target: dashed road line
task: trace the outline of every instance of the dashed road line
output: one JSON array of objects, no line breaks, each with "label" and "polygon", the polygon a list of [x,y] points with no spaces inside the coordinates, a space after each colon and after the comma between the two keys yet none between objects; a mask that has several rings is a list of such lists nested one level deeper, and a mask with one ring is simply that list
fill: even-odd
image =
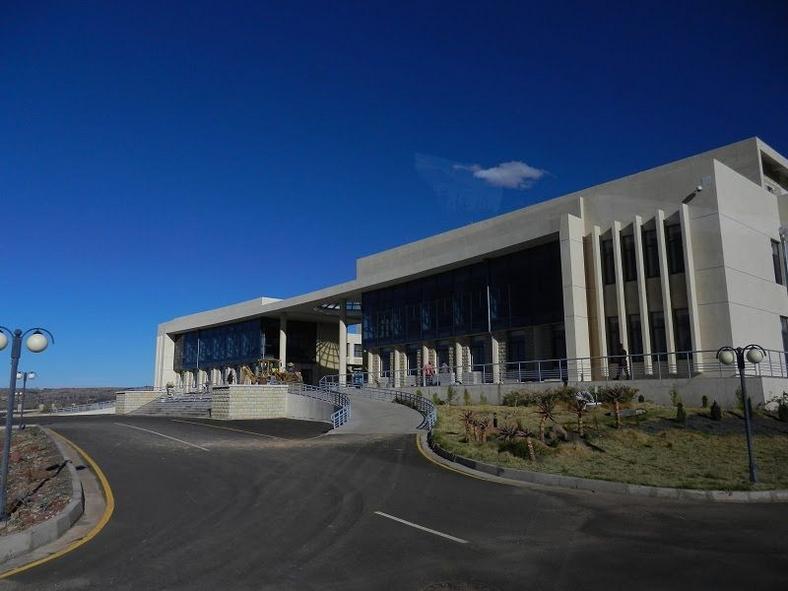
[{"label": "dashed road line", "polygon": [[391,515],[380,511],[375,511],[374,514],[400,523],[444,538],[462,544],[468,544],[469,541],[435,530],[426,527]]},{"label": "dashed road line", "polygon": [[116,425],[129,428],[134,429],[152,434],[192,447],[193,447],[207,452],[211,450],[202,446],[179,439],[159,432],[132,425],[121,423],[113,423]]}]

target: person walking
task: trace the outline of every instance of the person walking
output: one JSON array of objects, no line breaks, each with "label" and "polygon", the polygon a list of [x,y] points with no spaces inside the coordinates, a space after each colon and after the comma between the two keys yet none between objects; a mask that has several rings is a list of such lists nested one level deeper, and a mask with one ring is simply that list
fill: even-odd
[{"label": "person walking", "polygon": [[632,379],[629,371],[628,356],[628,352],[620,342],[618,346],[617,356],[618,370],[617,375],[615,379],[620,380],[622,373],[625,375],[626,379]]}]

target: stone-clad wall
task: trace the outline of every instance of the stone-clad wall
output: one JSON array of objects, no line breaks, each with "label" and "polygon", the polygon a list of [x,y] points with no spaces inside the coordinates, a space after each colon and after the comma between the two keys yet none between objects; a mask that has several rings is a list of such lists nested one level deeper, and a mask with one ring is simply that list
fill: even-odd
[{"label": "stone-clad wall", "polygon": [[148,391],[128,391],[116,393],[116,400],[115,413],[121,415],[128,414],[137,409],[153,401],[164,394],[162,392]]},{"label": "stone-clad wall", "polygon": [[227,420],[278,418],[287,418],[287,407],[288,387],[284,385],[227,385],[229,386],[214,387],[212,397],[212,410],[211,415],[212,419]]}]

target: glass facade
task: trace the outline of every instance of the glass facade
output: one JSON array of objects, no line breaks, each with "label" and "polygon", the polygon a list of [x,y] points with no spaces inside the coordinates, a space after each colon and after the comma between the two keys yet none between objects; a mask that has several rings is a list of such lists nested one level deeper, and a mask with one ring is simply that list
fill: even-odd
[{"label": "glass facade", "polygon": [[177,371],[201,368],[209,368],[248,363],[264,358],[275,359],[278,355],[278,321],[264,318],[239,322],[190,332],[179,335],[175,338],[174,370]]},{"label": "glass facade", "polygon": [[394,286],[364,293],[362,297],[363,341],[366,348],[485,333],[489,330],[497,331],[563,321],[563,300],[559,241],[553,241],[545,244],[446,272]]}]

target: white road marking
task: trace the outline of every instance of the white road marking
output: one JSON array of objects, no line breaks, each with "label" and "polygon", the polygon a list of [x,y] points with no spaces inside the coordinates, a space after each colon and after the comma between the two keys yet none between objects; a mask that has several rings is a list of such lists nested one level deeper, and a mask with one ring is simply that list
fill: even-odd
[{"label": "white road marking", "polygon": [[168,439],[178,442],[191,447],[194,447],[207,452],[211,450],[207,448],[196,444],[195,444],[170,436],[159,432],[128,424],[120,423],[115,423],[116,425],[138,430],[153,434]]},{"label": "white road marking", "polygon": [[204,427],[223,430],[255,436],[279,440],[283,438],[267,434],[229,427],[198,422],[179,419],[171,419],[171,422],[194,425]]},{"label": "white road marking", "polygon": [[374,514],[384,517],[420,530],[463,544],[469,543],[468,541],[448,534],[425,527],[388,514],[380,511],[375,511]]}]

